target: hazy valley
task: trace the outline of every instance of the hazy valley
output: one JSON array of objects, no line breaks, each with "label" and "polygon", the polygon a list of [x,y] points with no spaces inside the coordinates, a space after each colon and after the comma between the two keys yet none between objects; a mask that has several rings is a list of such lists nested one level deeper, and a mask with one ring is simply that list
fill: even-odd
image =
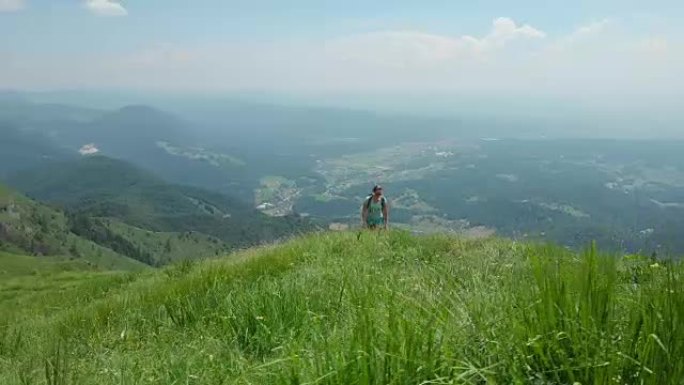
[{"label": "hazy valley", "polygon": [[[18,98],[4,104],[0,121],[5,135],[2,172],[5,182],[39,200],[70,206],[89,198],[70,194],[85,189],[113,194],[108,182],[130,184],[163,180],[226,195],[238,203],[273,218],[297,217],[312,227],[357,226],[359,205],[375,182],[385,185],[393,207],[392,222],[417,233],[444,231],[480,235],[498,234],[521,239],[550,240],[579,249],[594,241],[611,250],[671,255],[684,251],[684,244],[678,235],[684,225],[681,214],[684,203],[684,162],[678,141],[540,138],[494,137],[456,120],[404,119],[344,110],[283,108],[260,105],[238,110],[229,104],[214,111],[213,126],[150,107],[136,106],[110,111],[59,105],[45,105]],[[120,159],[142,170],[136,179],[114,172],[107,181],[90,178],[111,172],[97,169],[83,175],[78,166],[89,163],[88,158],[104,156]],[[232,214],[210,204],[209,212],[199,204],[197,213],[227,220]],[[132,224],[163,231],[188,231],[188,226],[153,226],[141,219],[134,219]],[[204,230],[219,239],[224,230]],[[148,199],[169,202],[169,198],[162,194]]]}]

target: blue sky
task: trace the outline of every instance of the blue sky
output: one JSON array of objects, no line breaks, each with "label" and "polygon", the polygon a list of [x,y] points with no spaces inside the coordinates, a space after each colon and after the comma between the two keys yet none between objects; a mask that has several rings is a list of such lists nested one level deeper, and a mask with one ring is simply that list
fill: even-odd
[{"label": "blue sky", "polygon": [[684,89],[682,75],[684,30],[679,21],[684,15],[684,6],[680,0],[611,0],[547,1],[517,0],[463,1],[353,0],[343,1],[211,0],[0,0],[0,69],[0,88],[35,89],[123,88],[180,91],[253,91],[301,94],[390,94],[396,92],[432,95],[475,93],[486,95],[592,95],[596,96],[653,95],[668,98]]},{"label": "blue sky", "polygon": [[683,5],[677,0],[636,1],[632,0],[561,1],[553,0],[425,1],[392,0],[304,1],[260,0],[245,1],[217,0],[170,0],[102,1],[120,4],[127,12],[127,16],[106,20],[87,11],[84,0],[0,0],[0,11],[4,2],[12,10],[12,4],[22,4],[15,12],[5,12],[0,19],[0,33],[14,38],[1,40],[3,48],[22,49],[27,43],[35,49],[52,49],[57,40],[62,45],[74,45],[86,50],[96,47],[106,35],[115,34],[118,38],[106,41],[115,48],[163,40],[189,42],[233,39],[324,38],[346,33],[392,28],[429,30],[434,33],[453,34],[474,34],[486,32],[490,20],[502,16],[532,24],[550,33],[562,33],[578,25],[610,17],[667,19],[674,24],[677,17],[682,16]]}]

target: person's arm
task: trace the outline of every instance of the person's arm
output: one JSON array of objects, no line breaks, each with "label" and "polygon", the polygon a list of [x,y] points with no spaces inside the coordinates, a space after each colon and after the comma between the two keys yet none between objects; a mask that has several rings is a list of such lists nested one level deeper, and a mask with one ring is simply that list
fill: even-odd
[{"label": "person's arm", "polygon": [[385,200],[385,204],[383,208],[383,212],[384,226],[386,230],[388,228],[389,220],[389,202]]},{"label": "person's arm", "polygon": [[364,228],[367,224],[367,222],[368,212],[367,205],[365,203],[362,205],[361,212],[362,225]]}]

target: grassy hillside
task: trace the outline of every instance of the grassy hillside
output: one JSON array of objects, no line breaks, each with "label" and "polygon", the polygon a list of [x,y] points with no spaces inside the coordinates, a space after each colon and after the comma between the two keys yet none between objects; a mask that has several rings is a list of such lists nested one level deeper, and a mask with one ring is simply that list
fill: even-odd
[{"label": "grassy hillside", "polygon": [[0,251],[10,252],[14,254],[24,254],[50,256],[60,259],[70,259],[79,261],[101,269],[124,270],[134,270],[144,267],[141,263],[81,237],[71,232],[68,218],[60,211],[39,203],[0,185]]},{"label": "grassy hillside", "polygon": [[0,251],[0,279],[7,279],[11,277],[24,276],[48,275],[68,271],[85,271],[92,270],[95,268],[85,260],[73,260],[50,257],[40,257],[21,255]]},{"label": "grassy hillside", "polygon": [[638,257],[617,258],[592,251],[579,255],[563,249],[497,240],[468,240],[443,237],[413,237],[403,232],[315,234],[282,245],[244,251],[224,260],[179,264],[158,272],[83,278],[79,290],[54,290],[21,303],[0,302],[0,384],[293,384],[680,384],[684,374],[684,281],[682,264],[657,263]]},{"label": "grassy hillside", "polygon": [[37,307],[31,306],[35,299],[61,292],[71,291],[76,292],[81,289],[81,284],[92,278],[100,278],[109,275],[118,276],[118,273],[106,273],[92,263],[82,259],[55,257],[39,257],[13,254],[0,251],[0,305],[3,311],[10,312],[9,308],[15,312],[20,310],[24,312],[31,311],[44,312],[54,308],[43,304]]}]

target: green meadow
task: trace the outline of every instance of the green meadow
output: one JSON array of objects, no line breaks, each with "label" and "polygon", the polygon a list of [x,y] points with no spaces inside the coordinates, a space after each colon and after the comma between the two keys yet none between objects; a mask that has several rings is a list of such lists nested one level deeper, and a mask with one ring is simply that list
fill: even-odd
[{"label": "green meadow", "polygon": [[382,384],[684,384],[684,283],[682,264],[639,257],[604,254],[590,247],[580,254],[556,247],[494,239],[471,240],[446,236],[416,237],[403,231],[383,233],[316,233],[278,245],[251,249],[213,260],[178,263],[163,269],[121,273],[93,271],[63,262],[36,268],[26,268],[27,257],[3,255],[0,276],[0,384],[71,384],[294,384],[359,385]]}]

